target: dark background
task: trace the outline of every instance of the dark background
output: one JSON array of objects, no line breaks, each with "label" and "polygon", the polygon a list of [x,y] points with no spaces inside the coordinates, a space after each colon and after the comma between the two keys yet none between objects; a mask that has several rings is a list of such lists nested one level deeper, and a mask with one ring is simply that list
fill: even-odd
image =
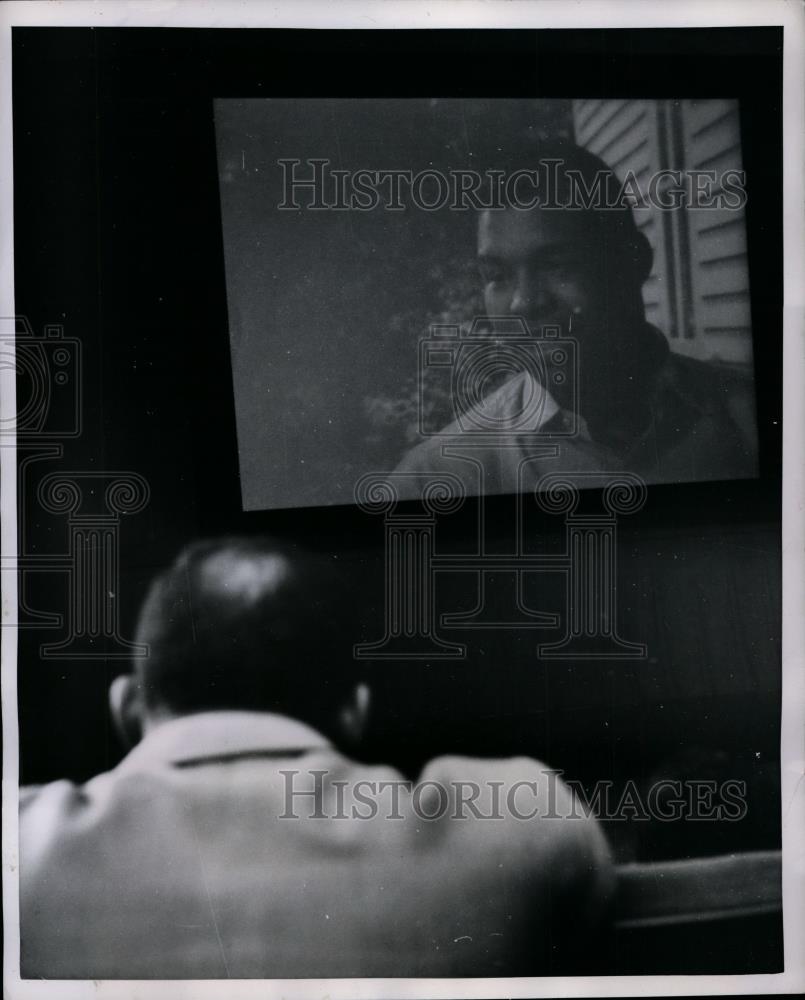
[{"label": "dark background", "polygon": [[[740,824],[674,824],[617,833],[621,857],[672,856],[779,845],[780,499],[782,292],[781,29],[757,28],[708,30],[350,32],[14,28],[13,33],[16,306],[37,331],[58,322],[83,348],[83,433],[66,443],[61,461],[37,463],[20,501],[25,514],[21,551],[47,556],[67,550],[66,518],[46,514],[36,502],[36,481],[51,470],[131,470],[147,478],[152,494],[145,510],[122,520],[119,605],[123,635],[131,637],[138,604],[151,575],[191,539],[223,532],[269,532],[325,552],[338,551],[366,615],[364,639],[381,636],[383,523],[351,507],[243,513],[240,501],[212,98],[253,96],[580,97],[737,97],[741,103],[742,146],[748,186],[747,223],[762,471],[756,481],[651,487],[646,509],[622,522],[619,570],[620,632],[650,647],[647,663],[542,663],[535,656],[535,632],[454,634],[470,646],[467,660],[455,663],[369,663],[378,713],[366,756],[391,759],[412,773],[433,753],[532,754],[582,780],[666,777],[738,777],[749,782],[749,815]],[[43,661],[39,647],[61,633],[34,628],[20,632],[19,695],[22,783],[86,778],[113,765],[123,755],[106,719],[108,681],[127,665],[114,659]],[[29,607],[64,613],[68,597],[64,573],[26,573],[21,583]],[[508,497],[486,501],[492,544],[507,545]],[[440,544],[461,546],[473,522],[472,505],[440,527]],[[562,520],[545,518],[533,526],[546,549],[562,543]],[[562,607],[558,581],[546,575],[538,599],[546,610]]]}]

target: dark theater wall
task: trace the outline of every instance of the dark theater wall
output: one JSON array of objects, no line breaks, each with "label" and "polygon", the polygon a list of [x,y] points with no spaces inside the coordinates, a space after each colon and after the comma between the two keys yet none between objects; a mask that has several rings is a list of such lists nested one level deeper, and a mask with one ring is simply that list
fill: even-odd
[{"label": "dark theater wall", "polygon": [[[223,532],[270,532],[322,551],[337,551],[365,616],[363,639],[377,638],[382,625],[382,523],[350,506],[243,513],[240,501],[212,101],[214,97],[317,94],[336,79],[340,96],[472,94],[480,84],[466,69],[482,51],[489,96],[624,97],[658,98],[732,96],[739,99],[748,190],[747,221],[753,328],[764,332],[755,350],[762,474],[754,481],[653,487],[644,510],[620,525],[618,593],[621,634],[648,645],[647,661],[540,662],[535,632],[454,633],[469,649],[464,662],[366,662],[376,690],[377,717],[367,756],[393,759],[412,772],[434,752],[531,753],[586,780],[609,776],[646,780],[657,767],[686,768],[681,746],[694,747],[703,770],[721,767],[725,756],[743,770],[763,807],[754,835],[758,844],[776,844],[780,677],[780,518],[781,218],[779,157],[767,153],[780,148],[780,32],[754,27],[691,35],[685,31],[588,33],[439,32],[440,38],[364,31],[334,39],[233,31],[14,29],[14,79],[16,304],[37,331],[54,322],[83,343],[83,431],[56,464],[46,456],[26,467],[24,545],[28,552],[65,551],[65,518],[43,511],[30,499],[40,475],[57,468],[131,470],[148,480],[149,503],[121,522],[119,618],[123,635],[131,637],[136,609],[151,575],[192,538]],[[106,720],[107,682],[127,664],[118,660],[44,660],[39,647],[59,634],[35,627],[20,633],[19,687],[22,782],[85,778],[114,764],[123,752]],[[64,611],[68,596],[62,574],[30,573],[21,582],[30,608]],[[528,581],[530,600],[544,611],[561,608],[561,581],[550,574]],[[473,517],[472,505],[440,526],[440,545],[460,550]],[[536,549],[562,546],[563,526],[545,516],[528,527]],[[444,611],[469,606],[468,583],[445,576],[437,596]],[[505,524],[507,497],[488,501],[488,525]],[[671,68],[685,58],[685,95]],[[496,528],[488,540],[503,549],[511,542]]]}]

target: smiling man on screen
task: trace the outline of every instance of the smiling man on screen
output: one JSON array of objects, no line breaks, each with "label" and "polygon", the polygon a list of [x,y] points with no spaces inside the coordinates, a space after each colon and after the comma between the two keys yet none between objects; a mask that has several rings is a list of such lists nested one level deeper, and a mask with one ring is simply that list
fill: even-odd
[{"label": "smiling man on screen", "polygon": [[[478,493],[477,462],[484,468],[484,493],[529,492],[545,473],[632,472],[651,484],[754,477],[758,473],[754,389],[751,376],[728,366],[689,358],[671,351],[664,335],[646,321],[641,289],[651,273],[652,251],[623,198],[624,187],[604,161],[572,143],[556,141],[539,145],[525,137],[496,149],[494,154],[509,172],[529,167],[543,185],[531,199],[479,212],[477,253],[490,328],[507,318],[518,320],[539,345],[540,363],[531,370],[527,364],[479,401],[456,395],[452,403],[458,419],[409,451],[398,466],[398,471],[418,476],[447,470],[459,476],[467,493]],[[491,332],[487,358],[477,366],[487,378],[506,348]],[[575,355],[572,371],[567,365],[567,351],[557,352],[543,332],[573,343]],[[477,409],[478,427],[469,432],[461,414]],[[539,404],[539,420],[526,420],[535,399]],[[553,445],[557,454],[546,455],[546,445]],[[562,356],[558,369],[551,359]]]}]

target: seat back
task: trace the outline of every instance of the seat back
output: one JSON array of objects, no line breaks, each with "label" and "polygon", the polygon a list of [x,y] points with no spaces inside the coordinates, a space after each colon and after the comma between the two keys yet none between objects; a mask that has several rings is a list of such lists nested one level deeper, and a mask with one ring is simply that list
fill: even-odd
[{"label": "seat back", "polygon": [[775,850],[687,860],[627,864],[619,867],[611,961],[616,974],[739,974],[783,971],[781,853]]}]

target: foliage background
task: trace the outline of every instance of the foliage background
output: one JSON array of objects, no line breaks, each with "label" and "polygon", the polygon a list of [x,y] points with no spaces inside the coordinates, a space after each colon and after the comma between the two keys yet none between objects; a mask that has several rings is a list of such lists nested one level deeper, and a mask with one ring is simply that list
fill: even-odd
[{"label": "foliage background", "polygon": [[[353,485],[366,472],[392,469],[417,439],[418,345],[433,323],[464,323],[481,312],[480,283],[474,260],[476,212],[443,210],[428,212],[410,206],[404,211],[277,211],[283,195],[280,158],[328,158],[331,169],[475,169],[482,173],[508,136],[521,129],[536,137],[570,134],[571,101],[481,100],[247,100],[216,101],[216,122],[242,489],[245,509],[353,502]],[[446,424],[453,416],[447,394],[428,385],[427,398],[435,414],[442,410]]]}]

